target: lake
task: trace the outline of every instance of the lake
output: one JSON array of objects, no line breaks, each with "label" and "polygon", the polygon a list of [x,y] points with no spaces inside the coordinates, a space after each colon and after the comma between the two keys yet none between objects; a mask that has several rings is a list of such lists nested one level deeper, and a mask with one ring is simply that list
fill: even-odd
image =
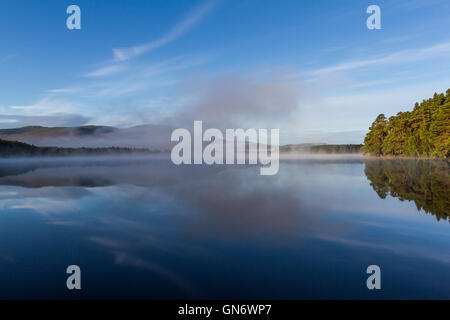
[{"label": "lake", "polygon": [[[450,299],[450,162],[430,160],[378,160],[354,157],[305,157],[282,160],[278,175],[261,177],[258,166],[176,166],[162,157],[135,159],[84,159],[32,161],[2,160],[0,164],[0,299],[50,299],[132,298],[159,299],[321,299],[398,298]],[[66,289],[66,267],[79,264],[82,274],[82,291]],[[368,265],[378,265],[381,269],[381,290],[368,290],[366,285]]]}]

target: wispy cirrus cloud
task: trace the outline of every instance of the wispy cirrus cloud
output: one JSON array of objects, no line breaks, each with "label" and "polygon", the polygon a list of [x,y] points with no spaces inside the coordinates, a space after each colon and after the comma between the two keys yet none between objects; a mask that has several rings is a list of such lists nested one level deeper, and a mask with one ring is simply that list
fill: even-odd
[{"label": "wispy cirrus cloud", "polygon": [[2,64],[15,57],[15,55],[14,54],[10,54],[2,58],[0,58],[0,64]]},{"label": "wispy cirrus cloud", "polygon": [[82,106],[78,102],[70,100],[59,99],[52,96],[53,95],[49,95],[29,105],[9,105],[8,107],[4,107],[0,108],[0,112],[7,114],[13,111],[20,111],[22,115],[47,115],[52,114],[56,112],[61,113],[72,113],[77,111]]},{"label": "wispy cirrus cloud", "polygon": [[102,97],[116,97],[148,90],[157,87],[171,86],[178,82],[173,76],[187,69],[190,69],[207,63],[211,60],[209,56],[200,56],[196,57],[186,56],[179,56],[149,65],[131,66],[128,73],[114,79],[106,81],[100,81],[92,85],[86,92],[89,96]]},{"label": "wispy cirrus cloud", "polygon": [[128,67],[124,64],[113,64],[115,65],[104,66],[86,74],[85,76],[88,77],[100,77],[112,75],[120,72],[125,70]]},{"label": "wispy cirrus cloud", "polygon": [[56,89],[51,89],[46,91],[46,93],[57,94],[67,94],[79,92],[81,90],[78,88],[58,88]]},{"label": "wispy cirrus cloud", "polygon": [[372,57],[365,59],[349,61],[314,70],[311,74],[318,76],[339,72],[349,71],[368,67],[379,66],[388,64],[412,62],[439,56],[443,57],[445,55],[450,53],[450,42],[444,42],[426,48],[403,50],[395,52],[382,56]]},{"label": "wispy cirrus cloud", "polygon": [[14,128],[26,126],[32,126],[39,125],[51,127],[70,126],[77,126],[85,124],[91,119],[85,116],[77,114],[59,113],[54,113],[54,114],[35,116],[31,115],[27,116],[19,115],[0,115],[0,128],[6,129],[7,128]]},{"label": "wispy cirrus cloud", "polygon": [[187,32],[206,16],[215,5],[217,1],[206,1],[201,5],[194,8],[185,18],[180,21],[168,32],[161,37],[148,43],[141,45],[123,48],[117,48],[113,49],[114,59],[115,62],[120,62],[132,59],[133,58],[144,53],[165,45],[175,40]]},{"label": "wispy cirrus cloud", "polygon": [[[153,65],[148,68],[136,70],[136,67],[131,64],[126,62],[142,54],[163,46],[175,40],[183,35],[191,29],[205,17],[213,8],[217,4],[216,0],[211,1],[206,1],[194,8],[181,20],[172,27],[168,32],[157,39],[146,44],[122,48],[114,48],[113,51],[114,56],[112,60],[105,62],[102,66],[83,75],[88,78],[101,78],[114,75],[128,71],[133,71],[133,73],[143,74],[143,72],[148,72],[146,76],[164,73],[168,71],[174,71],[186,68],[186,64],[195,65],[204,63],[205,57],[200,57],[201,62],[197,61],[193,61],[189,57],[187,62],[182,62],[183,58],[178,57],[161,62],[159,65]],[[128,93],[138,91],[146,85],[133,83],[125,89],[118,91]],[[172,63],[170,60],[178,60],[179,66],[167,65]],[[105,91],[101,91],[101,95],[107,94],[112,91],[108,89]]]}]

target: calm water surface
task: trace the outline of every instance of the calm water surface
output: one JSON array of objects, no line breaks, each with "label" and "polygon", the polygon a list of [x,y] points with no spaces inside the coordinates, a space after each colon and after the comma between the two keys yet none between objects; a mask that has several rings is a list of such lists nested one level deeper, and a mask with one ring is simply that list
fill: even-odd
[{"label": "calm water surface", "polygon": [[[146,298],[267,299],[342,298],[450,298],[450,168],[448,162],[435,161],[338,159],[290,159],[281,163],[278,176],[259,176],[259,167],[243,166],[175,166],[165,159],[127,161],[121,160],[34,162],[0,162],[0,298]],[[82,272],[82,291],[66,290],[66,267],[72,264],[80,265]],[[382,274],[382,289],[370,291],[366,288],[366,267],[372,264],[380,265]]]}]

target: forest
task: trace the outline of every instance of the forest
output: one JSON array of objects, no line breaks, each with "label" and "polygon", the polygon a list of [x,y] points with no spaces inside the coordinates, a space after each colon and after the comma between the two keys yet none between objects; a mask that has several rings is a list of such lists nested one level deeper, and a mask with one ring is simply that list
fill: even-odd
[{"label": "forest", "polygon": [[4,140],[0,139],[0,157],[30,157],[37,156],[41,157],[52,156],[78,156],[95,155],[130,154],[148,154],[157,152],[159,151],[151,151],[147,149],[123,148],[116,147],[96,148],[73,148],[51,147],[39,147],[29,144],[21,142]]},{"label": "forest", "polygon": [[433,97],[420,103],[416,103],[412,111],[400,112],[396,115],[392,116],[387,119],[384,114],[379,114],[370,127],[369,131],[365,137],[362,149],[364,153],[376,156],[413,157],[436,158],[450,158],[450,88],[443,94],[435,93]]}]

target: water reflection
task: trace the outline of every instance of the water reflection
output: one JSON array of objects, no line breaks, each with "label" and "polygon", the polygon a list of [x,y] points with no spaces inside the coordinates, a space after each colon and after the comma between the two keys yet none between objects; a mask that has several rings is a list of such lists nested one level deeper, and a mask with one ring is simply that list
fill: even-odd
[{"label": "water reflection", "polygon": [[450,215],[450,162],[443,160],[432,160],[394,159],[390,160],[372,159],[365,162],[365,173],[371,185],[380,198],[384,199],[389,195],[402,201],[406,200],[414,202],[418,210],[422,210],[435,216],[437,220],[447,220]]},{"label": "water reflection", "polygon": [[[101,193],[102,187],[116,187],[108,189],[110,194],[114,190],[120,190],[119,196],[125,203],[139,205],[147,202],[151,199],[164,199],[171,204],[162,211],[174,218],[180,229],[195,236],[228,237],[251,237],[265,231],[299,231],[314,219],[302,213],[302,202],[300,188],[289,183],[281,183],[280,177],[263,177],[256,179],[258,167],[234,166],[230,167],[224,166],[175,166],[168,160],[154,160],[126,162],[106,161],[97,163],[87,162],[32,164],[12,164],[2,167],[0,174],[0,185],[23,187],[17,195],[7,194],[3,198],[40,198],[51,197],[55,200],[59,198],[77,198]],[[101,209],[116,211],[108,206]],[[80,217],[67,216],[76,219]]]},{"label": "water reflection", "polygon": [[[365,290],[365,268],[376,261],[393,275],[379,297],[424,297],[423,292],[433,292],[441,298],[450,296],[447,287],[439,287],[439,283],[450,282],[450,277],[439,273],[450,264],[448,224],[435,223],[433,218],[421,214],[410,220],[415,208],[395,200],[380,200],[369,185],[367,177],[380,195],[397,192],[384,184],[395,179],[383,162],[330,158],[324,159],[292,159],[281,163],[279,174],[272,176],[259,176],[259,166],[176,166],[166,159],[154,159],[41,162],[0,162],[0,282],[5,284],[0,290],[0,298],[52,298],[71,297],[64,286],[65,280],[54,276],[76,261],[90,275],[81,294],[89,298],[329,298],[350,298],[373,297],[373,293]],[[404,164],[400,166],[423,176],[419,181],[426,181],[432,170],[430,191],[433,195],[428,202],[445,198],[445,194],[435,195],[437,185],[448,189],[448,169],[432,164],[414,167]],[[403,172],[394,164],[394,171],[402,175],[409,189],[416,190]],[[410,279],[421,279],[412,284]]]}]

